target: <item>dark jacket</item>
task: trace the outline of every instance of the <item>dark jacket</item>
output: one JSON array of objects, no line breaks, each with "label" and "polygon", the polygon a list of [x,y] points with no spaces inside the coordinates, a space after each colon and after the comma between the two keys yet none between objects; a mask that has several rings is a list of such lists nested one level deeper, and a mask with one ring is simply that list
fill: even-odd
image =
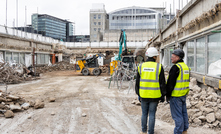
[{"label": "dark jacket", "polygon": [[[160,98],[141,98],[141,101],[157,101],[162,100],[162,99],[166,94],[166,88],[165,79],[164,70],[161,64],[161,71],[159,77],[160,88],[162,97]],[[140,75],[138,71],[137,70],[137,74],[135,87],[135,91],[138,96],[141,96],[139,95]],[[155,62],[155,59],[151,58],[148,58],[146,62]]]},{"label": "dark jacket", "polygon": [[[171,68],[169,72],[169,77],[167,81],[166,87],[167,91],[167,95],[166,93],[167,98],[170,98],[173,90],[174,90],[174,86],[175,88],[177,78],[179,75],[180,70],[179,69],[177,66],[177,65],[174,64]],[[182,59],[176,62],[176,63],[180,62],[184,62]]]}]

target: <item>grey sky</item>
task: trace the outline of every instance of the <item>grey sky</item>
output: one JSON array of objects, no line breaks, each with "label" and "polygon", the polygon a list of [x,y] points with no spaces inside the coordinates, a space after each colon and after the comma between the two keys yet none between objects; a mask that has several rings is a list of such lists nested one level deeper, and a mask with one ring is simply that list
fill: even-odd
[{"label": "grey sky", "polygon": [[[104,3],[107,13],[111,12],[117,9],[122,8],[133,6],[150,7],[163,7],[163,3],[167,5],[167,10],[169,11],[170,4],[174,4],[173,3],[173,0],[18,0],[18,26],[24,26],[25,24],[25,5],[27,8],[27,24],[31,24],[31,16],[33,13],[37,13],[37,8],[39,14],[47,14],[63,19],[67,19],[72,22],[75,22],[75,34],[79,35],[80,34],[89,34],[89,12],[92,6],[92,3]],[[7,0],[7,26],[12,27],[14,19],[15,19],[15,26],[17,26],[16,13],[16,0]],[[5,25],[6,23],[6,0],[0,0],[0,14],[1,18],[0,21],[0,25]],[[175,7],[177,10],[178,6],[178,0],[174,0],[176,1]],[[187,2],[187,0],[183,0],[183,7]],[[173,5],[172,6],[172,12],[173,10]]]}]

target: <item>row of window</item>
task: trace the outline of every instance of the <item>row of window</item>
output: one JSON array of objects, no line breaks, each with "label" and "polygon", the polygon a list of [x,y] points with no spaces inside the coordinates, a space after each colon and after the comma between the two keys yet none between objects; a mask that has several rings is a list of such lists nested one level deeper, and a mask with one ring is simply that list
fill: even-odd
[{"label": "row of window", "polygon": [[123,10],[112,13],[115,14],[133,14],[131,13],[135,14],[136,12],[136,14],[149,13],[156,13],[154,11],[143,9],[125,9],[127,10]]},{"label": "row of window", "polygon": [[151,19],[155,19],[155,15],[144,15],[146,16],[143,15],[141,16],[112,16],[112,20],[144,20]]},{"label": "row of window", "polygon": [[145,26],[156,25],[156,22],[150,22],[146,23],[111,23],[111,26]]},{"label": "row of window", "polygon": [[39,18],[38,21],[39,22],[47,22],[56,24],[61,25],[66,25],[66,22],[58,21],[59,20],[46,19],[48,18],[44,19]]},{"label": "row of window", "polygon": [[[219,33],[215,33],[217,34],[213,34],[207,35],[203,37],[192,40],[187,42],[186,46],[184,46],[184,50],[188,49],[187,50],[186,53],[185,51],[187,64],[190,67],[191,71],[202,74],[206,74],[211,76],[220,77],[221,77],[221,34]],[[164,51],[165,57],[163,62],[165,65],[172,66],[173,64],[171,62],[170,58],[174,49],[172,48],[174,47],[167,47]]]},{"label": "row of window", "polygon": [[94,25],[101,25],[101,22],[94,22]]},{"label": "row of window", "polygon": [[209,35],[204,37],[193,40],[188,42],[187,47],[187,63],[188,65],[191,69],[193,71],[204,74],[221,76],[221,74],[214,74],[213,71],[215,65],[216,67],[216,62],[221,60],[221,35],[220,33],[216,33],[216,34]]},{"label": "row of window", "polygon": [[101,28],[94,28],[94,31],[101,31],[103,29]]},{"label": "row of window", "polygon": [[96,19],[101,19],[101,15],[100,14],[96,15],[96,13],[93,18]]},{"label": "row of window", "polygon": [[[27,53],[13,52],[8,52],[0,51],[0,57],[6,62],[13,63],[17,63],[22,64],[28,66],[32,64],[32,57],[31,53]],[[48,64],[50,59],[50,55],[48,54],[35,54],[35,64]],[[37,55],[37,59],[36,57]]]}]

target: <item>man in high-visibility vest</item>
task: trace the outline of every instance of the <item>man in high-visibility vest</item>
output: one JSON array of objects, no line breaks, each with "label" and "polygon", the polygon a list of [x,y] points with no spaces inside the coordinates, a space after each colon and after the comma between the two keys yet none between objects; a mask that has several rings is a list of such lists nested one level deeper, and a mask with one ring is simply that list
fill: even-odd
[{"label": "man in high-visibility vest", "polygon": [[144,55],[148,58],[146,62],[142,63],[138,66],[138,71],[136,81],[135,90],[138,97],[141,102],[142,115],[141,119],[142,131],[140,134],[146,134],[147,132],[147,119],[149,113],[148,132],[150,134],[154,134],[155,120],[155,115],[159,101],[164,102],[164,97],[166,94],[166,88],[164,72],[162,65],[156,62],[157,56],[159,55],[157,49],[153,47],[149,47]]},{"label": "man in high-visibility vest", "polygon": [[174,134],[186,134],[189,127],[187,110],[186,105],[186,95],[187,95],[189,91],[190,71],[189,67],[185,64],[183,60],[184,56],[184,51],[181,49],[177,49],[173,51],[171,58],[172,63],[174,64],[171,68],[169,72],[169,74],[166,87],[167,87],[167,92],[166,99],[170,104],[170,108],[172,117],[175,122]]}]

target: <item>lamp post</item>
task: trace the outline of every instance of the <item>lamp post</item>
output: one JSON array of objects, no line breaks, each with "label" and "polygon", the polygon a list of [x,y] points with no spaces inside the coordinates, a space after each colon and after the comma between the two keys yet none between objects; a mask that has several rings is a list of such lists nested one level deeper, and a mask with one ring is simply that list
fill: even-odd
[{"label": "lamp post", "polygon": [[6,1],[6,27],[7,25],[7,0]]},{"label": "lamp post", "polygon": [[18,28],[18,0],[16,0],[16,22],[17,20],[16,25]]}]

